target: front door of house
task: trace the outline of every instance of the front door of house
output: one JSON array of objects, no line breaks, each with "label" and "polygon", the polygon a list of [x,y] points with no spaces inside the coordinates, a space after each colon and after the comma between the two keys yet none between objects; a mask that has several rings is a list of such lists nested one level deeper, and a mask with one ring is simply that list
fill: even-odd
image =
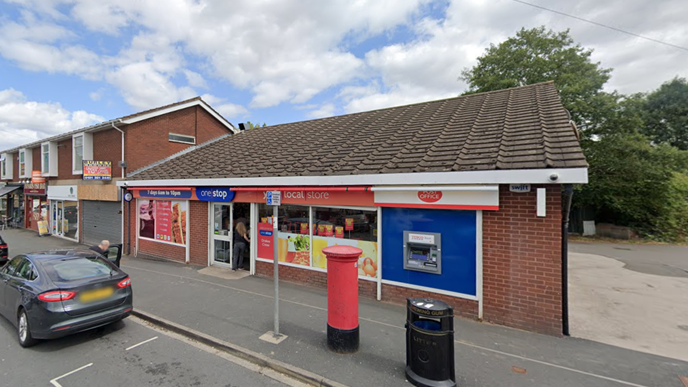
[{"label": "front door of house", "polygon": [[230,203],[211,203],[211,211],[210,216],[211,220],[210,241],[210,265],[231,266],[232,244],[232,227],[233,205]]}]

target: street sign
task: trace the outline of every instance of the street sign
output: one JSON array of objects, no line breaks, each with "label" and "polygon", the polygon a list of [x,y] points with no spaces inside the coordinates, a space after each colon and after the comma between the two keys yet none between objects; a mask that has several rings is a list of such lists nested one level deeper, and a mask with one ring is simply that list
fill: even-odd
[{"label": "street sign", "polygon": [[267,191],[266,196],[266,204],[268,205],[277,206],[281,205],[281,192],[279,191]]}]

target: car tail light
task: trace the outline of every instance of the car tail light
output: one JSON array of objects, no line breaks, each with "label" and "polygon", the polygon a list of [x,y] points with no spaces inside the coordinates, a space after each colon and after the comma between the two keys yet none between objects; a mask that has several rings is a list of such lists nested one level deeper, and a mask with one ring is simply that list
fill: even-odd
[{"label": "car tail light", "polygon": [[65,301],[73,298],[76,294],[75,292],[59,290],[57,291],[52,291],[40,294],[38,297],[41,300],[47,302],[52,302]]},{"label": "car tail light", "polygon": [[128,277],[118,283],[117,286],[120,288],[124,288],[131,285],[131,279]]},{"label": "car tail light", "polygon": [[0,244],[0,249],[4,249],[9,247],[8,246],[7,244]]}]

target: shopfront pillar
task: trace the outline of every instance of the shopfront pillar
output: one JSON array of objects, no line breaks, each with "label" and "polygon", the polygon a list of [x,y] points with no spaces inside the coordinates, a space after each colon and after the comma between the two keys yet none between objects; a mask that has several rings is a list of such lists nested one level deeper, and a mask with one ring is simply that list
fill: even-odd
[{"label": "shopfront pillar", "polygon": [[339,245],[326,248],[322,250],[327,258],[328,307],[327,342],[330,350],[340,353],[349,353],[356,352],[359,347],[358,295],[358,259],[364,251],[355,247]]}]

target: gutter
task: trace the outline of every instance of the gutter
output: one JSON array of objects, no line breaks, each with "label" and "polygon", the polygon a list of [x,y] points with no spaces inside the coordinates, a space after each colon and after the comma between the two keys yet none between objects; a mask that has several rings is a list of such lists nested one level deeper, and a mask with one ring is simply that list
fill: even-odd
[{"label": "gutter", "polygon": [[565,184],[564,189],[562,193],[563,201],[562,205],[563,209],[562,220],[562,259],[561,257],[562,271],[562,323],[563,335],[569,336],[569,318],[568,295],[568,232],[571,206],[573,194],[573,188],[572,184]]},{"label": "gutter", "polygon": [[[121,134],[121,176],[123,180],[125,177],[125,133],[112,122],[111,123],[112,128],[120,132]],[[124,205],[125,199],[124,201],[122,197],[120,200],[121,204],[121,211],[120,209],[121,217],[121,243],[124,243],[125,218],[124,211]],[[123,194],[125,190],[121,190],[120,193]]]}]

